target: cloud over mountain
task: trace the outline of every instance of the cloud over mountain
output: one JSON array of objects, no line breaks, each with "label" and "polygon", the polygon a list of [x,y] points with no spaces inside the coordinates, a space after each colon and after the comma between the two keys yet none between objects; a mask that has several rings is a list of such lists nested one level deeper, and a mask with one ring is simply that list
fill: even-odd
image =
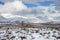
[{"label": "cloud over mountain", "polygon": [[56,21],[56,18],[58,17],[57,21],[58,19],[59,21],[59,15],[60,17],[59,11],[54,8],[57,6],[51,6],[53,5],[47,6],[39,6],[31,8],[29,8],[25,5],[24,4],[22,1],[15,1],[17,0],[10,2],[6,2],[5,5],[1,5],[0,8],[0,12],[2,16],[8,19],[11,18],[9,19],[14,18],[15,21],[16,18],[20,18],[19,17],[27,20],[33,22],[37,23],[38,22],[45,22]]}]

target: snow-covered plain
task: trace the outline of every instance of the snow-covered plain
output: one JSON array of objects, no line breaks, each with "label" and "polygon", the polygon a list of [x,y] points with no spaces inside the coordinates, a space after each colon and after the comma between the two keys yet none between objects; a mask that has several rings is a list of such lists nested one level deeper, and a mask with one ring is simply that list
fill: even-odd
[{"label": "snow-covered plain", "polygon": [[39,28],[8,28],[2,27],[4,28],[0,28],[0,40],[60,40],[60,33],[59,29],[49,28],[41,28],[43,27]]}]

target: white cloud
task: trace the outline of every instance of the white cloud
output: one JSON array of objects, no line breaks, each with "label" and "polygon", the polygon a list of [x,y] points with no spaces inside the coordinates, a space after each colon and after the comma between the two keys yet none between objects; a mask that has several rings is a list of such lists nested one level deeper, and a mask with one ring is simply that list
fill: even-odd
[{"label": "white cloud", "polygon": [[[60,11],[60,0],[19,0],[25,3],[26,3],[30,4],[28,3],[32,4],[36,4],[38,2],[50,1],[53,1],[54,2],[56,6],[56,10]],[[0,1],[7,2],[12,2],[17,0],[0,0]]]},{"label": "white cloud", "polygon": [[21,2],[23,1],[16,1],[11,4],[13,8],[17,10],[17,11],[22,10],[28,8]]},{"label": "white cloud", "polygon": [[[1,15],[6,18],[10,18],[19,17],[25,18],[27,17],[17,15],[13,15],[13,13],[23,10],[26,10],[28,8],[21,2],[23,1],[13,1],[15,2],[9,2],[4,4],[6,5],[1,5],[0,8],[0,14],[1,12],[0,16]],[[18,14],[18,13],[17,12],[17,14]]]},{"label": "white cloud", "polygon": [[27,8],[22,2],[23,1],[13,1],[15,2],[9,2],[4,4],[6,5],[0,6],[1,11],[0,9],[0,12],[6,12],[4,13],[9,12],[19,11]]}]

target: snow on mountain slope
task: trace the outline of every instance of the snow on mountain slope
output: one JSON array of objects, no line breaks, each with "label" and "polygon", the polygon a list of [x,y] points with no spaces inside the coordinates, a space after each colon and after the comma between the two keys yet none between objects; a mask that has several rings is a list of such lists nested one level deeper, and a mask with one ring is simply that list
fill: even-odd
[{"label": "snow on mountain slope", "polygon": [[2,16],[0,14],[0,21],[6,21],[8,19],[6,19]]}]

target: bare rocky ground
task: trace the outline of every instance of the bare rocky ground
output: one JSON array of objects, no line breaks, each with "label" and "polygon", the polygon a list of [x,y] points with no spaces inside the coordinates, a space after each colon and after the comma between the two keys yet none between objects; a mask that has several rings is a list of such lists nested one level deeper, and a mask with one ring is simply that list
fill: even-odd
[{"label": "bare rocky ground", "polygon": [[1,28],[0,29],[0,40],[60,40],[60,32],[59,28],[45,28],[47,27],[43,28],[45,27],[35,28],[25,28],[13,27],[3,27]]}]

